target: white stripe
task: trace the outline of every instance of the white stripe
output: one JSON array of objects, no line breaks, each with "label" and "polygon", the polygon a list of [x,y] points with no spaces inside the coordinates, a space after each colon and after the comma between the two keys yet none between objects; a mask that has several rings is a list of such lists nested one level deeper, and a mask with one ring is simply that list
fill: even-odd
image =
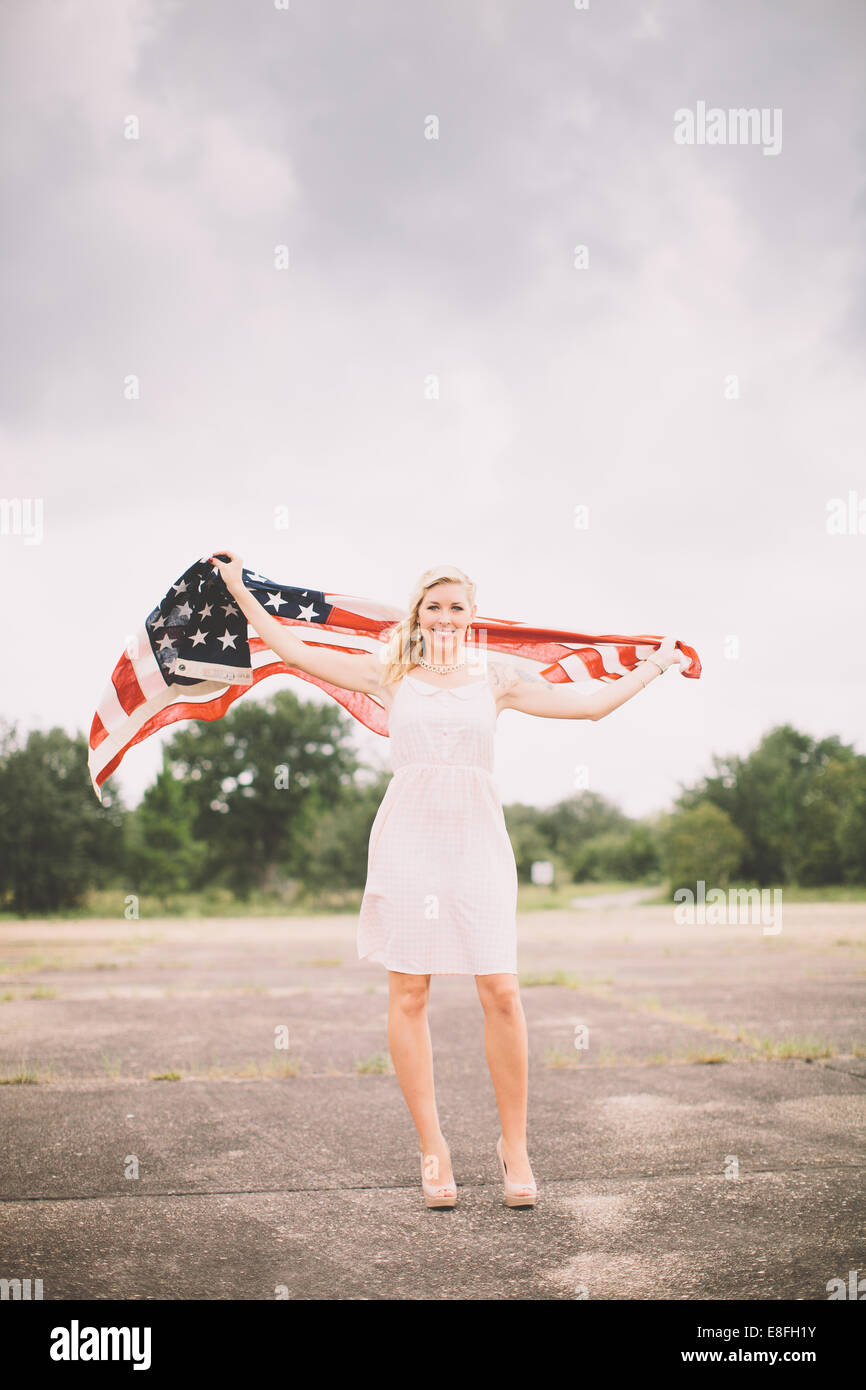
[{"label": "white stripe", "polygon": [[[284,624],[294,635],[307,644],[319,643],[336,647],[351,647],[368,652],[377,652],[383,649],[384,641],[373,636],[354,632],[349,634],[300,622]],[[267,657],[281,659],[268,648]]]},{"label": "white stripe", "polygon": [[[132,670],[145,700],[158,696],[165,687],[165,682],[156,659],[153,654],[146,629],[142,629],[136,636],[136,649],[140,655],[132,657],[125,653],[126,659]],[[111,680],[96,709],[105,729],[112,731],[121,727],[130,716],[120,703],[115,686]]]},{"label": "white stripe", "polygon": [[165,707],[174,703],[181,703],[196,698],[197,702],[204,702],[218,692],[227,688],[223,682],[202,682],[195,687],[195,697],[178,686],[164,687],[162,693],[139,706],[131,715],[124,715],[124,725],[113,729],[97,748],[90,750],[88,763],[94,788],[98,792],[96,780],[98,774],[121,750],[125,748],[148,720]]},{"label": "white stripe", "polygon": [[387,621],[398,621],[407,616],[407,611],[389,605],[357,597],[335,594],[325,594],[325,600],[328,604],[354,613],[363,618]]}]

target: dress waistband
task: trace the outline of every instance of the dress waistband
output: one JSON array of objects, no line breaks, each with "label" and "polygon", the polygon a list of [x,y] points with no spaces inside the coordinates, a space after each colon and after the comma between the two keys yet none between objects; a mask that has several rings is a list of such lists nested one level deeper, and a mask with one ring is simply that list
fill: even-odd
[{"label": "dress waistband", "polygon": [[461,768],[480,772],[491,778],[495,775],[491,770],[476,763],[453,763],[438,761],[429,761],[414,760],[400,764],[397,768],[393,769],[394,775],[405,769],[416,767],[433,767],[438,769],[449,768]]}]

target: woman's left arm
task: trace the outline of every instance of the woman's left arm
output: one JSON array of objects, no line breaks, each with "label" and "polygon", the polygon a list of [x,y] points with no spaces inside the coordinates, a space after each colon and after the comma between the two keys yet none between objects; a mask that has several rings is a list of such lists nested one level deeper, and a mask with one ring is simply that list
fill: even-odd
[{"label": "woman's left arm", "polygon": [[677,660],[674,638],[665,638],[654,657],[643,660],[629,673],[598,691],[586,692],[575,689],[572,683],[551,683],[532,671],[524,671],[508,665],[491,664],[491,676],[500,708],[509,708],[540,717],[599,720],[631,699]]}]

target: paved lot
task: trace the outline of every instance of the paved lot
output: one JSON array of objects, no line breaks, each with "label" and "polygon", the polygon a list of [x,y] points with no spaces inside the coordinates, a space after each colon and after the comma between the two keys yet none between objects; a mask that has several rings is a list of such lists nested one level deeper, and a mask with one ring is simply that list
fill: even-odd
[{"label": "paved lot", "polygon": [[[0,1277],[42,1278],[45,1299],[274,1299],[277,1290],[306,1299],[827,1299],[827,1281],[866,1268],[864,1185],[866,906],[788,906],[779,935],[763,935],[760,925],[677,926],[671,909],[610,902],[520,917],[520,967],[530,1038],[530,1151],[541,1194],[535,1211],[504,1208],[494,1148],[499,1123],[483,1050],[481,1013],[472,979],[434,978],[430,1013],[441,1119],[451,1145],[460,1201],[455,1211],[427,1212],[421,1200],[414,1131],[386,1053],[387,976],[381,967],[357,964],[353,916],[279,920],[26,922],[0,925],[0,1076],[34,1079],[0,1086]],[[288,1050],[273,1045],[281,1027],[288,1029]]]}]

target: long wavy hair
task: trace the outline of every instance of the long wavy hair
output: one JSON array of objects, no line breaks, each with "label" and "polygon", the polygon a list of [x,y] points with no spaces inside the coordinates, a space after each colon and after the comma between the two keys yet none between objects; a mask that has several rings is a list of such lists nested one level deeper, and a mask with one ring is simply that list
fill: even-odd
[{"label": "long wavy hair", "polygon": [[[457,583],[465,588],[470,611],[475,602],[476,584],[456,566],[444,565],[426,570],[415,583],[410,598],[409,610],[406,616],[396,624],[390,635],[384,651],[382,680],[385,685],[402,678],[418,661],[424,655],[423,642],[418,616],[419,609],[429,589],[442,582]],[[467,648],[471,629],[467,629]]]}]

